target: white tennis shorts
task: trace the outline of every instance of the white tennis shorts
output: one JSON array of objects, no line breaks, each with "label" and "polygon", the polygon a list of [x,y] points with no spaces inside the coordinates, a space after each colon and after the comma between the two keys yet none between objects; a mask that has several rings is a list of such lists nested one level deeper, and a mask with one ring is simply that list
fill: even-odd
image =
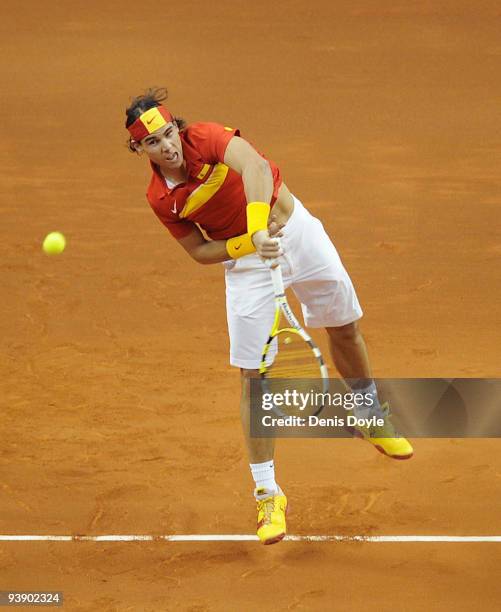
[{"label": "white tennis shorts", "polygon": [[[282,232],[281,243],[285,254],[280,259],[285,288],[291,287],[301,304],[305,325],[313,328],[342,326],[358,320],[363,315],[353,284],[320,220],[312,216],[298,199],[294,197],[294,210]],[[225,267],[227,320],[230,340],[230,365],[246,369],[257,369],[260,364],[262,350],[272,327],[275,309],[273,288],[269,269],[255,252],[229,263]]]}]

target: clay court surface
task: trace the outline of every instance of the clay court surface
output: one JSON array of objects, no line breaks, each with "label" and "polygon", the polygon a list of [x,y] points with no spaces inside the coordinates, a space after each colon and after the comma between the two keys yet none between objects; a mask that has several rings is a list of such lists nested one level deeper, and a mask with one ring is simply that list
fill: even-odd
[{"label": "clay court surface", "polygon": [[[33,0],[0,8],[2,90],[1,203],[1,356],[0,535],[254,534],[255,515],[251,481],[239,423],[239,373],[228,365],[222,265],[202,267],[191,261],[152,214],[144,196],[149,174],[146,162],[125,149],[124,110],[130,98],[152,84],[169,86],[171,110],[189,121],[210,120],[233,126],[280,165],[288,187],[325,223],[354,281],[365,313],[362,324],[377,377],[501,377],[500,257],[501,9],[498,2],[229,2],[64,2]],[[67,611],[246,610],[499,610],[501,598],[501,543],[367,543],[286,541],[266,549],[255,542],[0,542],[0,589],[63,591]],[[358,440],[284,440],[277,445],[277,476],[290,501],[289,533],[300,535],[501,535],[501,441],[494,439],[417,439],[412,461],[393,462]],[[69,242],[64,256],[49,258],[39,248],[44,235],[53,229],[64,232]],[[314,335],[326,352],[322,333]]]}]

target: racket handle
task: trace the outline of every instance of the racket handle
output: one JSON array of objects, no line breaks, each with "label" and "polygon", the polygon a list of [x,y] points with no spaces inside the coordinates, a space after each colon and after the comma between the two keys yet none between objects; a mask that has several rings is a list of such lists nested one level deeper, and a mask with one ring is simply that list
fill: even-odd
[{"label": "racket handle", "polygon": [[[278,264],[274,267],[270,268],[270,272],[273,284],[275,296],[280,296],[285,294],[283,279],[280,265]],[[275,264],[276,260],[269,260]]]},{"label": "racket handle", "polygon": [[272,269],[278,266],[279,264],[278,259],[276,258],[262,258],[263,263],[269,268]]}]

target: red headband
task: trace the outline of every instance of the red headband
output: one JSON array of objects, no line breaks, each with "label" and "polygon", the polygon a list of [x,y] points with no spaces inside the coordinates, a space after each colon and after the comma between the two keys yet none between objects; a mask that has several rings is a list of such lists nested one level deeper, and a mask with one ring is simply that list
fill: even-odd
[{"label": "red headband", "polygon": [[152,108],[146,111],[127,128],[132,137],[135,141],[139,142],[144,138],[173,120],[173,118],[169,111],[164,106],[160,106]]}]

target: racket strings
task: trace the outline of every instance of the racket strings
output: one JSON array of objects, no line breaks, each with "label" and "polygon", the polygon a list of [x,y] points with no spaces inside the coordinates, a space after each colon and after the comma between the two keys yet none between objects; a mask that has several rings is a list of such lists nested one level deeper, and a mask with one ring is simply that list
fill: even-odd
[{"label": "racket strings", "polygon": [[280,332],[277,336],[277,351],[268,357],[266,375],[267,389],[273,393],[282,395],[288,393],[294,392],[302,394],[301,405],[281,405],[280,414],[303,416],[316,413],[321,402],[316,394],[324,390],[320,363],[309,344],[301,338],[299,334],[288,332]]},{"label": "racket strings", "polygon": [[309,344],[302,339],[298,334],[289,333],[279,333],[277,337],[278,341],[277,352],[269,356],[267,366],[267,378],[316,378],[320,376],[320,365]]}]

